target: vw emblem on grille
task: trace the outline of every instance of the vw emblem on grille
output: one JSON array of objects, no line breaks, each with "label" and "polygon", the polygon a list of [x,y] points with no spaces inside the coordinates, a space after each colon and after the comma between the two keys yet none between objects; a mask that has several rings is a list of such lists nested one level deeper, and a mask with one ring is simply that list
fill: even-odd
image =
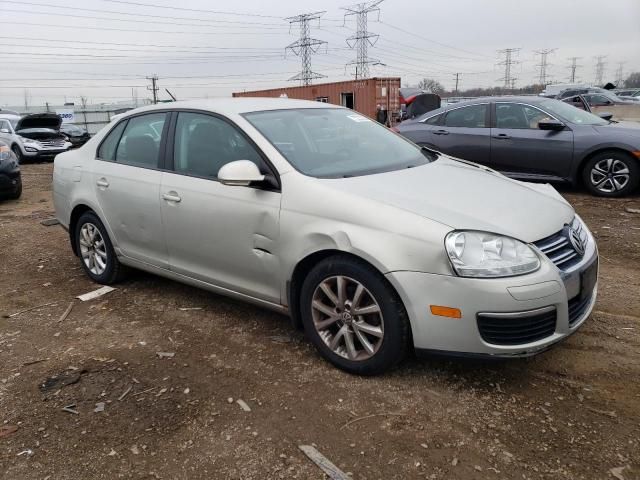
[{"label": "vw emblem on grille", "polygon": [[580,256],[584,255],[585,251],[585,246],[583,241],[580,236],[579,232],[574,229],[570,227],[568,233],[569,240],[575,250]]}]

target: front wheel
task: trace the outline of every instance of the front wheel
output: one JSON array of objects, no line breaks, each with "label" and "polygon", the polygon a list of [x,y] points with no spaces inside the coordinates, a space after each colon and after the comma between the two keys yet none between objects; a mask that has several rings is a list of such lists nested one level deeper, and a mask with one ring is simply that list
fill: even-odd
[{"label": "front wheel", "polygon": [[23,162],[23,155],[21,150],[19,146],[14,144],[11,149],[16,157],[18,164],[22,164]]},{"label": "front wheel", "polygon": [[107,232],[103,224],[94,212],[86,212],[81,216],[76,225],[75,232],[75,236],[77,248],[77,252],[81,260],[82,267],[87,275],[94,281],[101,284],[109,285],[117,282],[124,276],[124,268],[118,260]]},{"label": "front wheel", "polygon": [[583,171],[583,180],[586,187],[591,193],[598,196],[613,197],[619,197],[624,196],[632,192],[637,187],[640,180],[640,168],[637,161],[627,153],[615,151],[599,153],[586,162]]},{"label": "front wheel", "polygon": [[324,260],[313,268],[303,283],[301,294],[302,321],[307,335],[323,357],[336,366],[348,372],[361,375],[376,375],[392,368],[404,358],[409,348],[410,328],[405,309],[397,294],[380,273],[363,262],[343,256],[334,256]]}]

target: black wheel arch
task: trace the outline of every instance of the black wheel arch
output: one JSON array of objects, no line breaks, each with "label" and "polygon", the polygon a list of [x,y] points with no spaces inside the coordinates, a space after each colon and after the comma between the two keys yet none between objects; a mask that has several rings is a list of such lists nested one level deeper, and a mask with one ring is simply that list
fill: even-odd
[{"label": "black wheel arch", "polygon": [[68,231],[70,239],[72,250],[75,255],[78,256],[78,248],[75,236],[75,232],[77,223],[80,218],[83,214],[87,212],[91,212],[97,215],[97,214],[92,208],[85,204],[77,204],[73,209],[70,218]]}]

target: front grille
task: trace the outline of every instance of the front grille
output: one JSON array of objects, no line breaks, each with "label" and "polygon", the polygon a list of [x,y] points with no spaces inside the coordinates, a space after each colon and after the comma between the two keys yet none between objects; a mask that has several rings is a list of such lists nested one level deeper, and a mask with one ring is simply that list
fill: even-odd
[{"label": "front grille", "polygon": [[52,148],[63,148],[64,146],[65,141],[63,140],[40,140],[39,142],[43,147]]},{"label": "front grille", "polygon": [[478,314],[477,318],[477,322],[480,334],[484,341],[491,344],[500,345],[515,345],[531,343],[545,338],[553,334],[556,328],[557,313],[555,308],[540,312],[533,312],[529,315],[513,314],[513,316],[487,313]]},{"label": "front grille", "polygon": [[[588,240],[588,235],[580,220],[576,217],[570,225],[567,225],[561,230],[552,235],[533,243],[559,268],[565,270],[578,263],[582,260],[584,253],[584,249]],[[577,243],[580,244],[578,250],[574,244],[575,238],[579,239]],[[574,240],[570,240],[573,234]]]},{"label": "front grille", "polygon": [[568,302],[568,310],[569,326],[572,328],[583,315],[589,306],[592,299],[591,295],[581,300],[579,296],[575,297]]}]

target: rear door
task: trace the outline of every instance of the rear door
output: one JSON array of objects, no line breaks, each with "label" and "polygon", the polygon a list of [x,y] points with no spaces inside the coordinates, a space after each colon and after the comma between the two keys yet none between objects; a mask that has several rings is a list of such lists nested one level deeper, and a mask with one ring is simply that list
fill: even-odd
[{"label": "rear door", "polygon": [[115,238],[115,242],[123,254],[135,260],[163,268],[168,268],[168,258],[164,237],[160,208],[160,186],[162,173],[159,168],[159,164],[166,140],[169,114],[164,112],[154,112],[135,116],[121,122],[112,129],[99,146],[96,159],[93,163],[93,178],[95,193],[104,218]]},{"label": "rear door", "polygon": [[490,167],[516,177],[539,176],[569,178],[573,154],[573,132],[567,127],[560,131],[540,130],[537,123],[546,119],[556,119],[553,116],[531,105],[513,102],[495,102],[495,127],[491,128],[491,158]]},{"label": "rear door", "polygon": [[456,107],[446,112],[441,124],[430,129],[431,141],[438,150],[455,157],[483,164],[488,164],[490,157],[490,152],[489,103],[484,103]]}]

